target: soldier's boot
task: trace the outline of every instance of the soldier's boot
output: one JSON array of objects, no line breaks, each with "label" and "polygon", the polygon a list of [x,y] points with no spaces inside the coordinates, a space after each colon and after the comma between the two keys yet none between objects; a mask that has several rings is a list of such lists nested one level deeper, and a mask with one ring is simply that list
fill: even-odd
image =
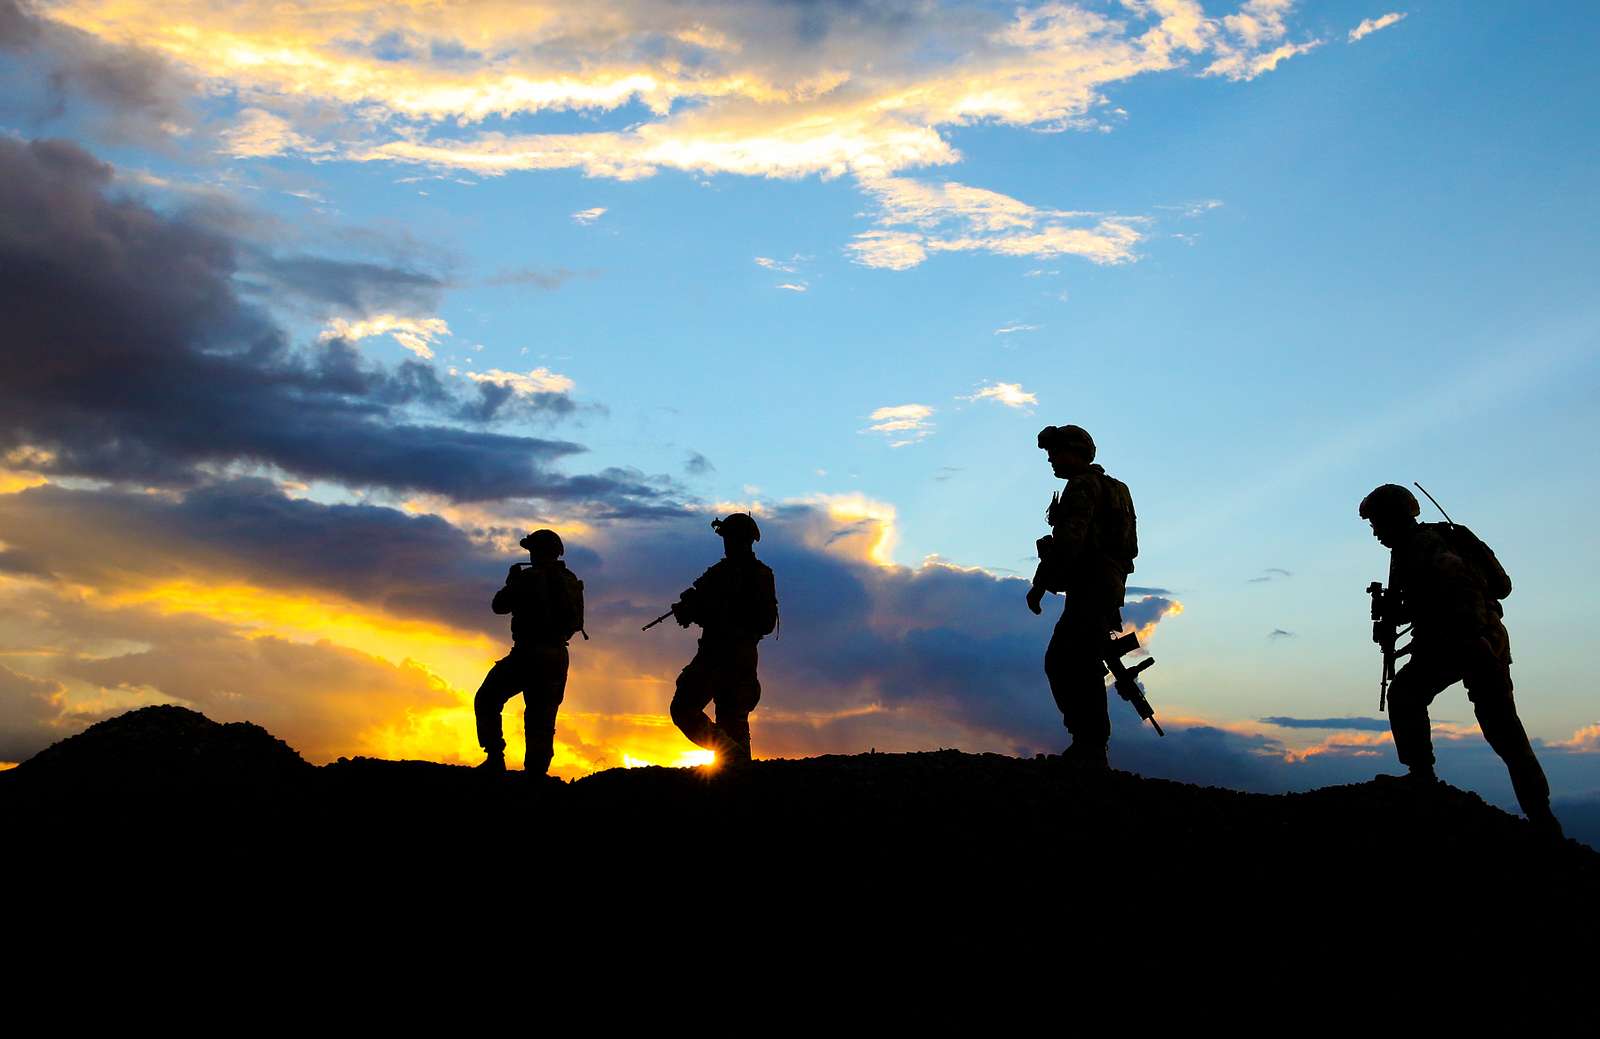
[{"label": "soldier's boot", "polygon": [[1410,766],[1404,778],[1413,785],[1424,787],[1438,785],[1440,781],[1432,763]]},{"label": "soldier's boot", "polygon": [[1076,740],[1062,753],[1062,763],[1070,768],[1087,772],[1100,772],[1109,771],[1108,750],[1105,744],[1088,744]]},{"label": "soldier's boot", "polygon": [[487,775],[502,774],[506,772],[506,767],[503,748],[495,750],[488,750],[486,759],[476,767],[476,771]]},{"label": "soldier's boot", "polygon": [[742,740],[732,732],[714,723],[712,730],[712,741],[714,751],[720,764],[731,766],[747,765],[752,761],[750,743],[746,740]]}]

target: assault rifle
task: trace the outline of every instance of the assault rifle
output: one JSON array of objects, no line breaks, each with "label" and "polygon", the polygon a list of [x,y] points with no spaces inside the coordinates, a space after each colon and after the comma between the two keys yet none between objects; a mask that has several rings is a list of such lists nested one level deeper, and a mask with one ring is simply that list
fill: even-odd
[{"label": "assault rifle", "polygon": [[1104,656],[1104,661],[1113,676],[1117,693],[1133,707],[1141,719],[1148,719],[1159,736],[1164,736],[1164,732],[1154,716],[1153,709],[1136,681],[1136,676],[1153,665],[1154,657],[1147,657],[1131,667],[1125,666],[1121,658],[1125,654],[1139,648],[1137,634],[1131,631],[1109,641]]},{"label": "assault rifle", "polygon": [[673,616],[673,610],[669,608],[666,612],[641,628],[641,631],[646,631],[661,623],[665,620]]},{"label": "assault rifle", "polygon": [[1395,678],[1395,660],[1412,652],[1410,644],[1397,648],[1398,639],[1411,631],[1410,625],[1401,630],[1396,619],[1399,604],[1395,592],[1378,582],[1372,582],[1366,590],[1371,597],[1371,615],[1373,622],[1373,640],[1382,650],[1383,666],[1380,684],[1380,713],[1386,709],[1386,693],[1388,684]]}]

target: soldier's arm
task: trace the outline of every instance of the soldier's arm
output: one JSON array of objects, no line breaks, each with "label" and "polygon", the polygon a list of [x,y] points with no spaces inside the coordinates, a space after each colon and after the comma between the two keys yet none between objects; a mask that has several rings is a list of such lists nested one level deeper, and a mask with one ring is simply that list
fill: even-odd
[{"label": "soldier's arm", "polygon": [[515,593],[509,578],[507,584],[497,591],[492,600],[491,607],[494,613],[502,615],[513,612],[515,597]]},{"label": "soldier's arm", "polygon": [[1046,574],[1061,580],[1068,573],[1087,543],[1099,491],[1098,481],[1077,478],[1069,483],[1054,511],[1056,521],[1049,546],[1036,571],[1035,586],[1048,582]]}]

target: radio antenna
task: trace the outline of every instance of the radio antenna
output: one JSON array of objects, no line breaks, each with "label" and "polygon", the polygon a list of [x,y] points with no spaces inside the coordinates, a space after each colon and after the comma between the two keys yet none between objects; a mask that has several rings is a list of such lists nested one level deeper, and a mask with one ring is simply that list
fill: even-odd
[{"label": "radio antenna", "polygon": [[1418,482],[1414,481],[1414,484],[1434,505],[1452,527],[1455,525],[1453,521],[1434,497]]}]

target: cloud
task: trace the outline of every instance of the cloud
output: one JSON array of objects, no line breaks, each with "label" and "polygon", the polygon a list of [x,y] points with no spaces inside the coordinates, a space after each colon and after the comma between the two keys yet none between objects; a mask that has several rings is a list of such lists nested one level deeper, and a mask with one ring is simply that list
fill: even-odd
[{"label": "cloud", "polygon": [[792,274],[798,272],[798,257],[790,261],[779,261],[768,257],[758,256],[753,259],[757,265],[769,270]]},{"label": "cloud", "polygon": [[[78,33],[159,53],[216,92],[244,99],[247,112],[228,140],[240,151],[258,154],[327,148],[349,160],[409,163],[494,176],[516,170],[575,169],[592,176],[634,181],[668,168],[700,175],[853,177],[888,213],[926,229],[893,237],[867,231],[847,248],[863,264],[901,271],[939,250],[1026,256],[1080,255],[1098,263],[1127,263],[1140,236],[1133,219],[1043,210],[981,187],[897,179],[898,172],[959,162],[951,135],[963,127],[988,123],[1036,130],[1107,129],[1126,113],[1111,106],[1106,91],[1127,81],[1208,61],[1203,73],[1249,80],[1319,42],[1289,42],[1289,0],[1249,0],[1219,20],[1193,0],[1131,0],[1110,10],[1054,1],[1009,10],[895,0],[871,4],[760,2],[733,5],[697,0],[671,5],[619,0],[598,20],[582,5],[554,0],[529,5],[497,0],[456,8],[444,25],[427,9],[364,0],[332,6],[295,0],[267,9],[155,4],[153,0],[81,0],[50,15]],[[517,133],[537,113],[579,111],[617,126],[561,132]],[[321,125],[329,111],[347,114],[339,125]],[[508,129],[478,129],[493,118]]]},{"label": "cloud", "polygon": [[906,446],[933,434],[933,424],[930,420],[934,412],[932,407],[921,404],[906,404],[881,407],[872,412],[869,417],[872,423],[865,432],[878,432],[890,437],[892,447]]},{"label": "cloud", "polygon": [[237,158],[264,158],[289,153],[312,155],[333,151],[333,144],[320,143],[295,131],[288,120],[260,108],[247,108],[240,112],[233,126],[221,133],[221,148],[225,153]]},{"label": "cloud", "polygon": [[798,293],[804,293],[808,291],[807,285],[803,283],[780,283],[777,287],[781,289]]},{"label": "cloud", "polygon": [[540,367],[525,373],[515,373],[492,369],[484,373],[466,372],[467,378],[475,382],[505,386],[522,395],[533,396],[543,394],[566,394],[576,387],[571,377],[552,372],[548,368]]},{"label": "cloud", "polygon": [[493,369],[481,373],[469,371],[464,376],[477,385],[478,397],[457,410],[456,415],[469,421],[485,423],[513,417],[552,419],[572,414],[578,409],[570,394],[576,385],[571,378],[540,367],[523,374]]},{"label": "cloud", "polygon": [[995,329],[993,334],[997,336],[1029,332],[1039,330],[1042,326],[1027,324],[1011,324]]},{"label": "cloud", "polygon": [[854,262],[864,266],[898,271],[910,269],[922,263],[927,257],[927,251],[921,235],[907,232],[883,231],[868,231],[858,234],[846,248],[853,256]]},{"label": "cloud", "polygon": [[31,450],[43,475],[73,475],[163,487],[193,486],[208,469],[225,466],[272,467],[300,479],[445,495],[459,501],[520,497],[589,504],[604,512],[653,508],[670,492],[622,469],[573,478],[554,471],[555,464],[585,450],[578,444],[426,423],[420,414],[451,415],[462,406],[430,366],[409,360],[389,368],[366,364],[344,339],[331,339],[312,349],[296,349],[264,311],[240,298],[233,280],[242,247],[220,228],[184,214],[161,214],[126,194],[110,194],[114,171],[72,144],[0,139],[0,307],[7,314],[9,347],[0,363],[0,453]]},{"label": "cloud", "polygon": [[342,339],[353,342],[379,335],[388,334],[403,347],[425,360],[431,360],[439,337],[451,335],[447,322],[440,318],[422,318],[404,317],[392,314],[380,314],[369,318],[353,321],[335,317],[319,335],[320,340]]},{"label": "cloud", "polygon": [[1143,237],[1134,218],[1039,208],[999,193],[954,182],[932,184],[901,177],[863,178],[862,187],[878,203],[878,224],[885,226],[907,225],[918,231],[863,232],[850,247],[861,264],[901,270],[922,262],[928,252],[985,251],[1002,255],[1050,257],[1077,255],[1099,264],[1119,264],[1134,260],[1133,248]]},{"label": "cloud", "polygon": [[0,0],[0,53],[10,52],[17,64],[12,70],[0,69],[0,108],[18,112],[31,121],[58,120],[87,105],[93,133],[113,143],[153,144],[190,132],[199,120],[191,107],[196,84],[156,50],[130,41],[110,41],[52,20],[48,8],[42,16],[31,7],[12,0]]},{"label": "cloud", "polygon": [[1020,384],[996,382],[981,388],[971,395],[959,397],[956,399],[970,401],[991,400],[1010,408],[1018,409],[1038,405],[1036,394],[1024,391]]},{"label": "cloud", "polygon": [[[0,666],[0,762],[18,762],[35,753],[48,743],[70,733],[70,729],[64,731],[61,724],[66,721],[64,687],[57,681],[38,679]],[[0,19],[4,19],[4,11],[0,8]]]},{"label": "cloud", "polygon": [[372,319],[411,307],[433,308],[449,283],[443,277],[407,266],[303,254],[277,255],[261,249],[241,248],[240,269],[234,279],[241,292],[254,301],[271,302],[275,307],[297,309],[321,321],[332,313],[351,319]]},{"label": "cloud", "polygon": [[685,464],[685,469],[691,476],[702,476],[707,475],[715,471],[715,467],[708,458],[698,452],[690,451]]},{"label": "cloud", "polygon": [[1281,568],[1265,568],[1258,576],[1248,579],[1246,583],[1265,583],[1281,579],[1288,579],[1292,577],[1292,572]]},{"label": "cloud", "polygon": [[1364,19],[1353,29],[1349,31],[1347,42],[1354,43],[1378,31],[1393,25],[1407,17],[1407,13],[1392,12],[1375,19]]},{"label": "cloud", "polygon": [[1222,18],[1223,31],[1215,37],[1213,47],[1218,56],[1201,74],[1209,76],[1220,75],[1236,81],[1247,81],[1274,69],[1283,61],[1316,48],[1323,41],[1314,39],[1299,43],[1283,42],[1288,32],[1285,20],[1295,0],[1247,0],[1235,14]]},{"label": "cloud", "polygon": [[1296,633],[1280,628],[1275,628],[1269,632],[1267,638],[1274,641],[1285,639],[1291,639],[1297,637]]},{"label": "cloud", "polygon": [[576,223],[585,226],[592,225],[608,210],[604,207],[595,207],[572,213],[570,218]]},{"label": "cloud", "polygon": [[592,277],[596,272],[579,272],[564,268],[558,268],[547,270],[524,268],[524,269],[504,271],[487,279],[487,285],[526,285],[545,290],[555,290],[575,278],[582,276]]},{"label": "cloud", "polygon": [[1349,730],[1375,732],[1388,732],[1390,728],[1389,723],[1386,719],[1357,717],[1313,719],[1306,719],[1282,716],[1260,718],[1262,723],[1282,728],[1328,730]]}]

